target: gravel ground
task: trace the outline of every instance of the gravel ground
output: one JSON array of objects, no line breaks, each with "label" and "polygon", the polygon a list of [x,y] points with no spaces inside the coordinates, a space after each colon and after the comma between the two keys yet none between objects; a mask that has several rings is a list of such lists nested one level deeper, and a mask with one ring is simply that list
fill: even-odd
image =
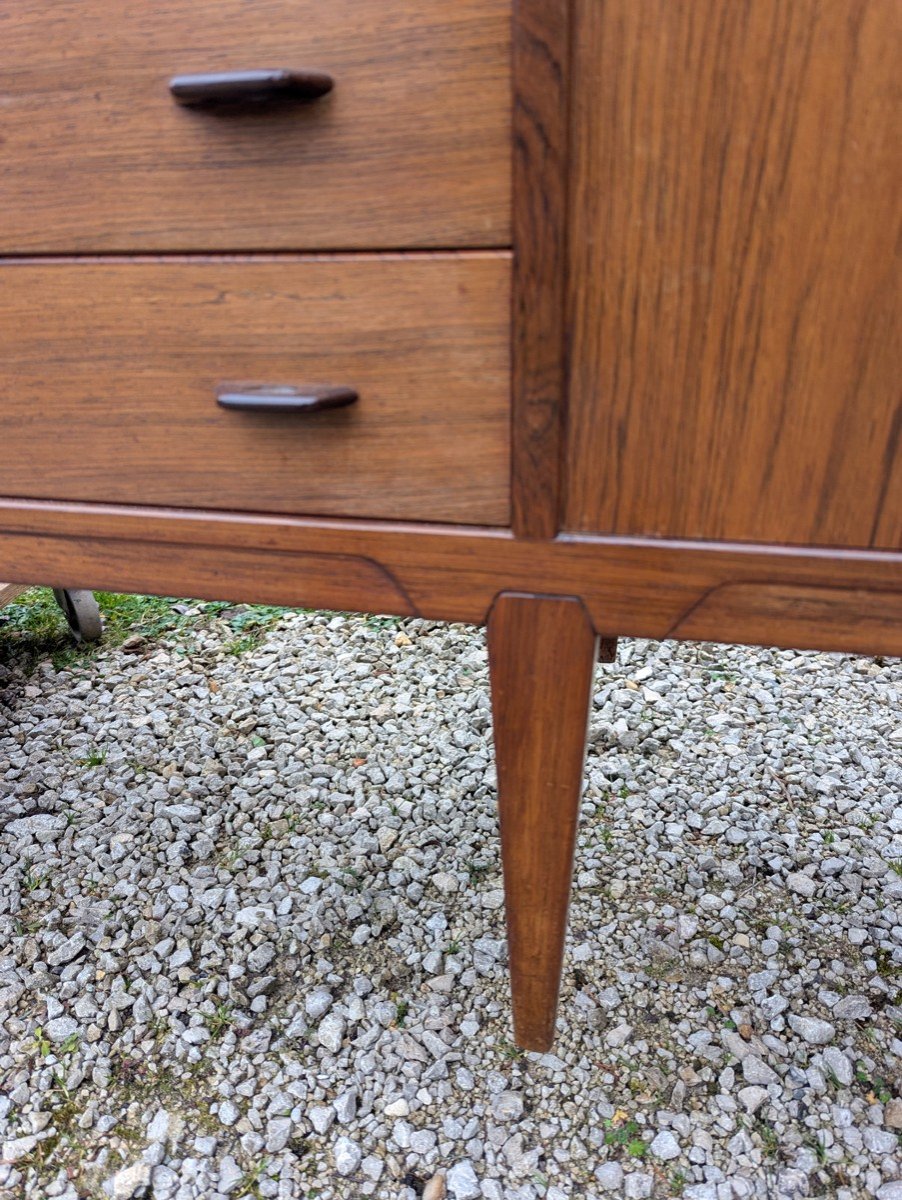
[{"label": "gravel ground", "polygon": [[61,666],[0,667],[0,1015],[0,1196],[26,1199],[152,1196],[161,1200],[280,1197],[488,1200],[589,1198],[902,1197],[899,983],[902,959],[902,663],[840,656],[622,642],[618,664],[598,668],[559,1035],[552,1055],[521,1054],[511,1042],[484,642],[478,630],[381,619],[288,613],[258,638],[237,639],[227,619],[188,614],[187,628]]}]

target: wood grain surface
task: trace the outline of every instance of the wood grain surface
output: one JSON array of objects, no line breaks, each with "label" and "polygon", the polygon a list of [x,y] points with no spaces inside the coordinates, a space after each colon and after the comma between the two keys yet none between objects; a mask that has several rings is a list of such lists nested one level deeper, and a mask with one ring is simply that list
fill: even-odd
[{"label": "wood grain surface", "polygon": [[900,288],[902,5],[896,0],[576,0],[570,254],[572,370],[567,451],[570,470],[565,527],[604,533],[899,549],[902,544],[902,360]]},{"label": "wood grain surface", "polygon": [[577,599],[505,593],[496,599],[488,619],[488,641],[506,915],[516,1044],[529,1050],[548,1051],[553,1040],[571,884],[593,676],[598,640],[586,610]]},{"label": "wood grain surface", "polygon": [[0,607],[10,603],[14,600],[26,590],[28,585],[18,584],[0,583]]},{"label": "wood grain surface", "polygon": [[[0,442],[4,447],[4,491],[11,495],[142,504],[507,524],[509,484],[509,342],[510,260],[504,251],[460,254],[185,261],[9,262],[0,268]],[[319,413],[261,414],[226,411],[217,404],[217,393],[265,385],[300,388],[317,384],[350,387],[360,395],[354,406]]]},{"label": "wood grain surface", "polygon": [[512,527],[522,537],[543,538],[555,536],[559,521],[562,425],[565,397],[565,307],[568,146],[570,0],[515,0],[513,52],[514,107],[513,112],[513,220],[514,266],[512,422]]},{"label": "wood grain surface", "polygon": [[[107,3],[103,0],[20,0],[0,6],[0,111],[3,115],[0,184],[0,252],[315,249],[508,246],[510,242],[510,0],[229,0],[156,0],[152,3]],[[306,106],[253,106],[217,113],[187,110],[174,102],[167,85],[173,75],[271,68],[320,69],[335,78],[334,92]]]},{"label": "wood grain surface", "polygon": [[[419,615],[432,619],[484,623],[495,595],[506,590],[579,595],[600,634],[758,643],[787,647],[902,655],[902,554],[596,537],[575,534],[550,541],[517,540],[506,530],[279,517],[34,502],[0,499],[0,574],[11,580],[51,582],[56,585]],[[382,581],[378,589],[349,576],[349,563],[364,562]],[[320,565],[312,580],[305,569],[312,555]],[[341,599],[328,600],[330,578]],[[728,601],[740,594],[746,609]]]}]

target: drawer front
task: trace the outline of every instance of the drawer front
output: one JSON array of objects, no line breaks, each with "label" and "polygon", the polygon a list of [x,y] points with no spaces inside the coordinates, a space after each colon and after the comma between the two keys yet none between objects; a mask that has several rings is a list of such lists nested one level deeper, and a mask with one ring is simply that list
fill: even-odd
[{"label": "drawer front", "polygon": [[[317,514],[481,524],[507,523],[509,482],[509,256],[501,251],[464,254],[188,261],[20,262],[0,267],[0,443],[4,448],[2,491],[6,496],[297,514]],[[353,389],[359,397],[351,406],[327,411],[283,414],[230,411],[219,406],[216,395],[261,387],[307,389],[317,384]]]},{"label": "drawer front", "polygon": [[[181,0],[108,4],[104,0],[20,0],[0,6],[0,214],[0,252],[325,249],[507,246],[510,234],[510,0]],[[203,109],[179,106],[168,92],[173,75],[267,69],[326,71],[334,80],[334,90],[314,102]]]}]

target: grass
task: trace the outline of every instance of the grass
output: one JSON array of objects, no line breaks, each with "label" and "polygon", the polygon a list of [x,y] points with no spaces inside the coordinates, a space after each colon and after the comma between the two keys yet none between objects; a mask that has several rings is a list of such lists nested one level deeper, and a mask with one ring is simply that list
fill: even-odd
[{"label": "grass", "polygon": [[753,1127],[760,1137],[765,1155],[770,1158],[775,1159],[779,1153],[779,1136],[770,1124],[761,1118],[755,1120]]},{"label": "grass", "polygon": [[107,754],[106,750],[92,749],[85,758],[79,760],[78,765],[87,768],[103,765],[106,760]]},{"label": "grass", "polygon": [[[77,668],[88,662],[103,648],[116,647],[132,636],[153,639],[170,634],[186,634],[213,620],[224,620],[234,632],[234,637],[224,644],[228,653],[239,656],[259,646],[268,628],[288,610],[273,606],[237,606],[229,602],[198,602],[169,597],[94,592],[104,620],[104,635],[100,644],[79,644],[74,642],[64,616],[57,606],[50,588],[31,588],[0,611],[0,662],[16,661],[29,675],[41,661],[50,660],[57,670]],[[86,761],[84,765],[100,765],[102,759],[94,763]]]},{"label": "grass", "polygon": [[239,1182],[236,1193],[240,1196],[248,1196],[262,1200],[262,1195],[259,1185],[268,1165],[267,1159],[261,1159],[250,1167]]},{"label": "grass", "polygon": [[871,1076],[863,1061],[857,1060],[855,1068],[855,1080],[870,1102],[888,1103],[892,1096],[890,1085],[880,1076]]},{"label": "grass", "polygon": [[497,1041],[498,1052],[505,1061],[510,1062],[518,1061],[524,1057],[526,1052],[506,1039],[502,1038]]},{"label": "grass", "polygon": [[489,871],[489,865],[472,861],[467,861],[466,868],[468,873],[471,886],[478,886]]},{"label": "grass", "polygon": [[640,1126],[633,1120],[618,1112],[613,1118],[605,1119],[604,1124],[605,1128],[604,1145],[613,1148],[622,1148],[631,1158],[642,1158],[646,1155],[648,1147],[642,1138]]},{"label": "grass", "polygon": [[230,1026],[235,1022],[230,1007],[223,1003],[219,1003],[213,1013],[204,1015],[204,1021],[210,1034],[213,1039],[221,1037]]},{"label": "grass", "polygon": [[46,882],[47,876],[36,873],[31,868],[31,862],[25,862],[26,869],[23,882],[27,893],[31,893],[39,889]]}]

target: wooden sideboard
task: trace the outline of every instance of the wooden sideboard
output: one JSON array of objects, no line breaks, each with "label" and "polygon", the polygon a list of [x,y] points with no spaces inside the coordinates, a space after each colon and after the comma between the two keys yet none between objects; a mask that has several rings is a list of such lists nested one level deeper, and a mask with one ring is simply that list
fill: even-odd
[{"label": "wooden sideboard", "polygon": [[0,10],[0,430],[5,455],[0,520],[0,577],[17,580],[408,615],[488,625],[515,1027],[520,1045],[546,1049],[553,1036],[593,669],[600,641],[621,635],[730,641],[884,654],[902,654],[902,461],[899,113],[902,7],[897,0],[313,0],[154,0],[109,8],[99,0],[21,0]]}]

